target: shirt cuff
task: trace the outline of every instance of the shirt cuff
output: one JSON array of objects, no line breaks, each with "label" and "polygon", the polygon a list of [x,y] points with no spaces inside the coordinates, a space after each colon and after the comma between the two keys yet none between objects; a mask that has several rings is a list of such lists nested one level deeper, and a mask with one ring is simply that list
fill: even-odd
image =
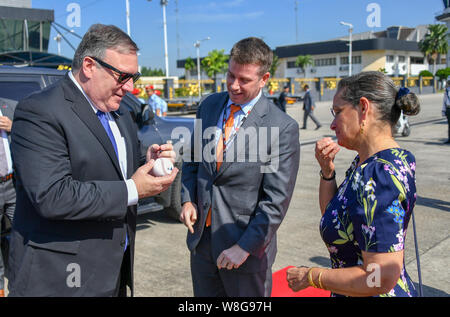
[{"label": "shirt cuff", "polygon": [[127,181],[126,179],[126,183],[128,195],[128,206],[136,205],[138,202],[138,194],[136,186],[133,180],[132,179],[128,179]]}]

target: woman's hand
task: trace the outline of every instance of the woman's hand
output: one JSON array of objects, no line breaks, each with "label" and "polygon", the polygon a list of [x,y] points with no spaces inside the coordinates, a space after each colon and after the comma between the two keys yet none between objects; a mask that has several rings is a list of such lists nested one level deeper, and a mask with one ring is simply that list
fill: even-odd
[{"label": "woman's hand", "polygon": [[287,278],[288,286],[295,292],[297,292],[308,287],[309,287],[308,277],[307,276],[309,269],[310,268],[306,267],[302,266],[303,267],[297,267],[289,268],[287,271]]},{"label": "woman's hand", "polygon": [[315,152],[315,156],[321,168],[323,176],[327,178],[332,176],[335,169],[334,163],[334,159],[336,155],[340,150],[340,146],[329,137],[326,137],[316,142]]}]

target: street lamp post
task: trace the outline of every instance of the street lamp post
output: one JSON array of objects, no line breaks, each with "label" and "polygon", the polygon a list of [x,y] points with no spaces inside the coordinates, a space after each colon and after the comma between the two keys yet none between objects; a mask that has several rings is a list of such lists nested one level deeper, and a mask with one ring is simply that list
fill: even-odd
[{"label": "street lamp post", "polygon": [[200,63],[200,45],[202,41],[210,40],[210,37],[208,37],[202,40],[198,40],[194,43],[194,47],[196,47],[197,55],[197,73],[198,83],[198,94],[200,99],[201,97],[201,82]]},{"label": "street lamp post", "polygon": [[[169,77],[169,65],[168,54],[167,35],[167,31],[166,12],[166,7],[168,3],[168,0],[160,0],[160,3],[163,9],[163,21],[164,35],[164,39],[165,57],[165,61],[166,77]],[[150,1],[152,0],[147,0]]]},{"label": "street lamp post", "polygon": [[130,15],[129,0],[126,0],[126,16],[127,28],[127,32],[128,36],[131,36],[130,31]]},{"label": "street lamp post", "polygon": [[349,23],[343,22],[341,20],[340,24],[345,26],[349,27],[349,76],[352,76],[352,37],[353,25]]}]

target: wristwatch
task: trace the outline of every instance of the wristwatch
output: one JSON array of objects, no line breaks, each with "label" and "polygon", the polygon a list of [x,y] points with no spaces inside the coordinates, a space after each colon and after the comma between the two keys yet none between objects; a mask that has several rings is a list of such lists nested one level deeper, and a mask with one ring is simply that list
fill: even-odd
[{"label": "wristwatch", "polygon": [[319,173],[320,175],[320,176],[323,180],[328,181],[334,180],[336,176],[336,172],[334,170],[332,176],[329,178],[324,177],[323,172],[322,174],[322,170],[321,169]]}]

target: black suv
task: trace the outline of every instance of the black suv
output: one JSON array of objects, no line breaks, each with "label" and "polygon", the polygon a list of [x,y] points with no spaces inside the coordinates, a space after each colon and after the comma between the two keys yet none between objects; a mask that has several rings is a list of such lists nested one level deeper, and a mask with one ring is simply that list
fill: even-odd
[{"label": "black suv", "polygon": [[[190,146],[190,137],[182,137],[183,134],[173,135],[177,130],[176,128],[193,133],[194,123],[194,118],[170,117],[158,117],[152,112],[151,108],[141,102],[131,94],[127,93],[122,100],[122,104],[128,108],[134,120],[138,126],[138,136],[144,146],[149,146],[152,144],[163,144],[170,140],[179,152],[186,151]],[[68,72],[49,68],[4,66],[0,66],[0,97],[6,99],[10,99],[13,103],[18,101],[34,92],[41,90],[59,80]],[[138,208],[138,214],[143,214],[149,212],[163,210],[172,218],[178,220],[181,209],[180,195],[181,189],[181,166],[182,164],[181,155],[178,155],[175,165],[180,170],[174,182],[168,190],[156,196],[139,201]]]}]

